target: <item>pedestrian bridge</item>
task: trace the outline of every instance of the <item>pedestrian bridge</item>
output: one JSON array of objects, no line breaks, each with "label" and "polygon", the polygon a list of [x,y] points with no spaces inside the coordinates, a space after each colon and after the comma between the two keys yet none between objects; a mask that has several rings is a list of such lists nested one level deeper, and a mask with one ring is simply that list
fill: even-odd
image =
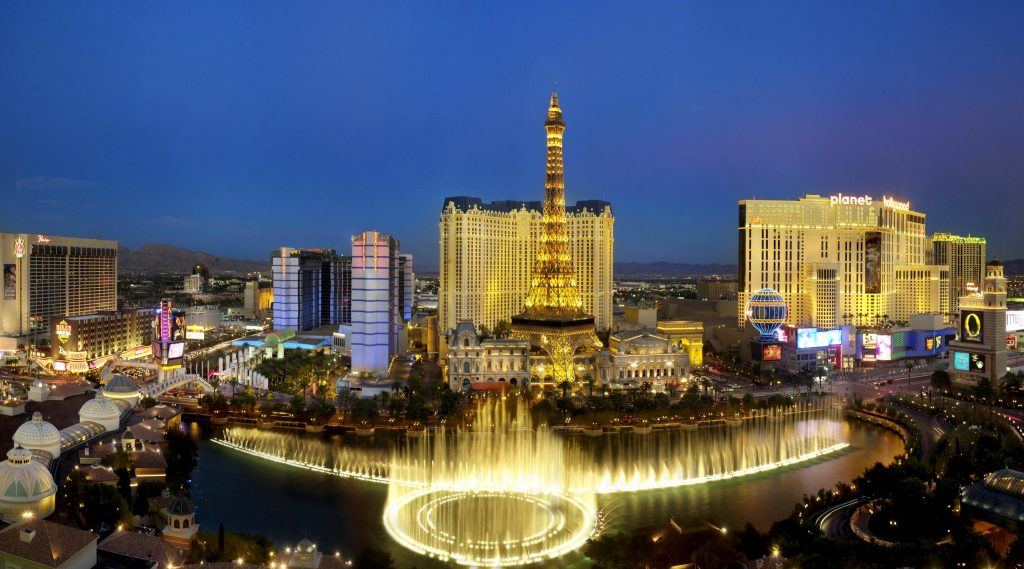
[{"label": "pedestrian bridge", "polygon": [[205,393],[212,393],[216,390],[207,380],[196,374],[181,374],[153,383],[148,384],[140,387],[140,393],[142,397],[150,397],[155,398],[173,389],[190,385],[194,385]]}]

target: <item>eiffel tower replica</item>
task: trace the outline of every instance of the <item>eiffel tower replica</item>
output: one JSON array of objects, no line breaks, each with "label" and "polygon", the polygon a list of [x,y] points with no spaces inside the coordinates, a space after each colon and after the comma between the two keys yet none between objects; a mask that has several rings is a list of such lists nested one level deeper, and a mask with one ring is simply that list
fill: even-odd
[{"label": "eiffel tower replica", "polygon": [[530,291],[522,313],[512,318],[510,336],[529,341],[533,350],[545,353],[551,360],[554,384],[575,380],[574,356],[578,351],[598,348],[602,345],[595,332],[594,317],[583,310],[583,301],[578,289],[576,275],[573,267],[566,219],[563,159],[563,136],[565,127],[556,91],[552,93],[545,126],[547,137],[546,179],[542,226]]}]

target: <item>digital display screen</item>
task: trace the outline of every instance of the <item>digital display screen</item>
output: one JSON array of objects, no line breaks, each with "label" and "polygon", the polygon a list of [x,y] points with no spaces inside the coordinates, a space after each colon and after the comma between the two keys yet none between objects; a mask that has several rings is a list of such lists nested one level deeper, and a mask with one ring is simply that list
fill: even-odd
[{"label": "digital display screen", "polygon": [[985,371],[985,360],[983,355],[966,352],[955,351],[953,354],[954,365],[954,369],[959,371],[980,372]]},{"label": "digital display screen", "polygon": [[840,329],[826,330],[819,330],[815,328],[802,328],[797,330],[797,347],[801,349],[810,348],[820,348],[842,344],[842,332]]},{"label": "digital display screen", "polygon": [[1005,344],[1008,349],[1015,350],[1017,345],[1017,338],[1015,333],[1007,335]]},{"label": "digital display screen", "polygon": [[866,232],[865,237],[865,293],[872,294],[877,294],[881,292],[881,262],[882,234],[879,232]]},{"label": "digital display screen", "polygon": [[3,264],[3,298],[6,300],[15,300],[17,296],[17,273],[16,264]]},{"label": "digital display screen", "polygon": [[169,344],[167,358],[170,359],[182,358],[184,354],[184,343],[180,342]]},{"label": "digital display screen", "polygon": [[771,344],[763,346],[762,361],[780,361],[782,358],[782,346],[777,344]]},{"label": "digital display screen", "polygon": [[983,325],[984,327],[984,313],[980,311],[968,310],[963,310],[960,316],[960,341],[980,343],[984,343]]},{"label": "digital display screen", "polygon": [[935,349],[935,339],[930,337],[925,339],[925,348],[927,351],[931,351]]},{"label": "digital display screen", "polygon": [[876,335],[876,359],[880,361],[892,361],[892,337],[889,335]]}]

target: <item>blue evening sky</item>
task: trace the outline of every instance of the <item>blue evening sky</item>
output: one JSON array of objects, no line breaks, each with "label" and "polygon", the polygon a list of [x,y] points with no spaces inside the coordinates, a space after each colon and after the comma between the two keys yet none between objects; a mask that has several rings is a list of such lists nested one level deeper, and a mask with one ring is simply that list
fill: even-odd
[{"label": "blue evening sky", "polygon": [[624,261],[735,262],[736,200],[747,197],[791,198],[807,193],[893,194],[928,214],[928,229],[986,235],[992,256],[1024,257],[1018,226],[1024,202],[1024,3],[1016,2],[515,2],[9,2],[0,16],[0,230],[105,237],[131,247],[147,243],[168,243],[240,258],[262,258],[277,245],[347,247],[351,233],[370,227],[394,234],[425,270],[437,267],[437,219],[444,195],[468,194],[490,199],[540,199],[543,192],[545,110],[550,89],[557,82],[567,125],[567,199],[607,199],[616,210],[616,257]]}]

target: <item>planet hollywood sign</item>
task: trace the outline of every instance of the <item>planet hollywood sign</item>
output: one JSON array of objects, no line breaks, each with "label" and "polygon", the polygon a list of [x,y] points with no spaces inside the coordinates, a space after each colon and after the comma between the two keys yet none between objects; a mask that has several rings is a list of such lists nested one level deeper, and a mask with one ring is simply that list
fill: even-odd
[{"label": "planet hollywood sign", "polygon": [[[851,206],[870,206],[875,202],[874,198],[870,196],[851,196],[840,193],[829,197],[830,206],[834,207],[838,205]],[[882,203],[883,207],[904,211],[910,211],[910,201],[900,201],[888,196],[883,196]]]}]

